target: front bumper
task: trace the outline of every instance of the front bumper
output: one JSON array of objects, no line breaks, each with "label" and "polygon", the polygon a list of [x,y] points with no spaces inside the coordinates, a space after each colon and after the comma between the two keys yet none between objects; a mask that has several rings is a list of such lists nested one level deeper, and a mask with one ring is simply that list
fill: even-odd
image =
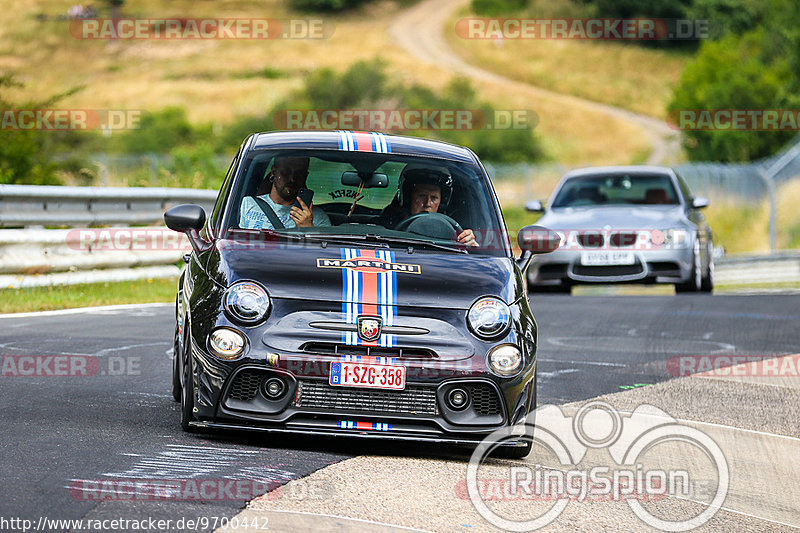
[{"label": "front bumper", "polygon": [[[535,257],[528,272],[528,284],[534,286],[554,286],[575,283],[683,283],[692,276],[693,254],[692,247],[666,250],[633,250],[634,263],[627,265],[606,265],[588,266],[582,264],[582,253],[589,250],[572,249],[568,250],[557,250],[550,254]],[[622,249],[612,251],[627,251]]]},{"label": "front bumper", "polygon": [[[535,405],[534,359],[514,378],[502,379],[474,369],[463,362],[449,363],[433,369],[419,362],[405,364],[407,371],[406,389],[402,391],[330,386],[327,380],[331,360],[281,358],[273,364],[249,361],[232,366],[192,347],[196,372],[195,427],[285,433],[359,437],[468,444],[474,445],[496,429],[520,424]],[[444,395],[454,386],[468,390],[471,402],[462,410],[450,409]],[[263,386],[270,377],[280,377],[287,385],[286,392],[277,399],[269,399]]]}]

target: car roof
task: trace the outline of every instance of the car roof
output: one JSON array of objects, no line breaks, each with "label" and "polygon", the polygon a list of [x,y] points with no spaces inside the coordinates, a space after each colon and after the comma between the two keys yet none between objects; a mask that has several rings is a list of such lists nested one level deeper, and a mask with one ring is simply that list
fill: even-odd
[{"label": "car roof", "polygon": [[667,176],[674,176],[674,171],[668,167],[649,165],[629,165],[627,166],[605,166],[589,167],[572,170],[565,174],[563,178],[568,178],[584,176],[588,176],[626,173],[627,174],[661,174]]},{"label": "car roof", "polygon": [[467,148],[440,141],[407,136],[391,135],[375,132],[350,131],[341,130],[337,131],[284,131],[260,133],[255,135],[251,148],[262,149],[317,149],[384,153],[439,158],[469,163],[476,162],[473,153]]}]

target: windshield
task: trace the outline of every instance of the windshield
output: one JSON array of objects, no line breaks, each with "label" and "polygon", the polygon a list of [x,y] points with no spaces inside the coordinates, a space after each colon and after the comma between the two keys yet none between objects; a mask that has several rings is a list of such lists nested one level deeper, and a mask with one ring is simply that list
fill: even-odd
[{"label": "windshield", "polygon": [[677,205],[679,201],[672,181],[669,176],[661,174],[629,174],[622,173],[596,176],[573,177],[565,181],[553,201],[550,207],[571,207],[626,204],[661,205]]},{"label": "windshield", "polygon": [[227,230],[231,238],[262,231],[283,236],[291,243],[325,240],[337,244],[420,249],[490,255],[507,255],[507,239],[490,192],[478,166],[449,160],[373,153],[315,150],[289,151],[253,150],[248,155],[230,197]]}]

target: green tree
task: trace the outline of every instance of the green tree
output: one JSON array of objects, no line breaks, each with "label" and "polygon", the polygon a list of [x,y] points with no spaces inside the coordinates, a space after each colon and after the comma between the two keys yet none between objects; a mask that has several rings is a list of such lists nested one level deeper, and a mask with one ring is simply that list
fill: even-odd
[{"label": "green tree", "polygon": [[[754,110],[791,109],[797,102],[791,91],[797,84],[796,74],[791,70],[792,59],[772,53],[767,45],[772,37],[765,28],[749,32],[742,36],[730,34],[716,41],[704,43],[695,59],[686,66],[669,107],[673,115],[682,110],[717,110],[721,109]],[[690,160],[735,161],[747,161],[774,153],[793,136],[793,132],[766,131],[717,130],[713,131],[685,131],[683,135],[684,145]]]}]

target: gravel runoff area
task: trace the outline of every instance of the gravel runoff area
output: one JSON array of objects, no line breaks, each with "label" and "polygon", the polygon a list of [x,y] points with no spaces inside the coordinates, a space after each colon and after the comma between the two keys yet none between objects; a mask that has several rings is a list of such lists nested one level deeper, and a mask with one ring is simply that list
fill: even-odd
[{"label": "gravel runoff area", "polygon": [[[643,422],[645,428],[671,421],[666,413],[677,419],[681,427],[697,429],[712,439],[724,455],[729,475],[729,487],[721,509],[695,531],[798,531],[800,527],[800,484],[796,483],[800,475],[800,382],[796,366],[800,357],[796,355],[777,358],[786,377],[756,376],[760,368],[749,363],[732,367],[729,371],[698,374],[549,409],[549,415],[573,415],[589,402],[603,401],[617,409],[626,431],[633,411],[646,404],[664,411],[660,414],[650,408]],[[240,528],[224,528],[217,531],[249,531],[245,518],[268,518],[271,531],[502,531],[485,520],[468,499],[466,485],[467,457],[432,458],[362,455],[327,467],[254,500],[238,516]],[[641,503],[655,517],[674,520],[696,515],[706,508],[697,502],[711,500],[720,478],[711,461],[695,447],[676,442],[654,446],[640,462],[646,467],[692,471],[693,479],[709,480],[710,490],[694,492],[684,498],[666,497]],[[569,502],[557,518],[542,531],[584,531],[657,530],[636,517],[626,501],[597,499]],[[530,520],[544,513],[554,502],[502,497],[502,490],[489,484],[483,486],[487,495],[501,501],[490,501],[487,506],[509,520]],[[554,466],[554,456],[537,446],[524,461],[491,460],[479,470],[478,479],[508,480],[511,465],[527,465],[534,473],[539,465]],[[581,461],[575,462],[582,469],[614,465],[610,447],[587,450]],[[605,430],[594,428],[587,421],[606,428],[608,421],[597,411],[582,418],[586,435],[600,441]],[[550,426],[545,414],[537,415],[537,424]]]}]

